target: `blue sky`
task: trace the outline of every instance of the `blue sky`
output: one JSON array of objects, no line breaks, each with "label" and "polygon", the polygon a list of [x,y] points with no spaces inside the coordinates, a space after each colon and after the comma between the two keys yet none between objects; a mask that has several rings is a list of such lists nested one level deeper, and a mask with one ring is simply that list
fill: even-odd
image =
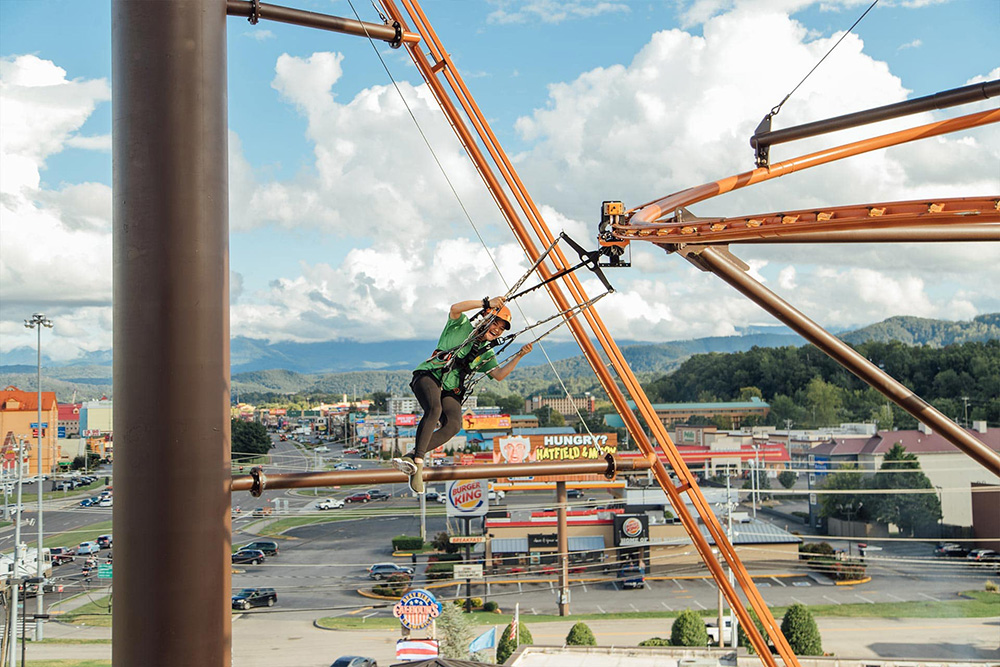
[{"label": "blue sky", "polygon": [[[504,291],[475,232],[480,232],[508,282],[522,273],[525,261],[403,50],[378,48],[475,223],[470,227],[370,45],[364,39],[229,17],[229,56],[232,334],[275,340],[436,338],[450,302]],[[427,14],[551,226],[591,246],[601,200],[617,198],[633,204],[752,168],[748,137],[762,115],[786,95],[870,2],[788,0],[639,2],[542,0],[478,2],[426,1]],[[110,2],[102,1],[0,0],[0,149],[0,353],[35,341],[20,321],[40,310],[57,322],[45,351],[64,359],[111,345]],[[1000,77],[1000,5],[993,0],[882,1],[785,105],[774,124],[778,128]],[[897,313],[956,320],[1000,309],[1000,253],[992,244],[952,245],[734,248],[760,278],[821,324],[836,328],[865,324]],[[899,149],[789,178],[701,205],[699,215],[763,212],[793,207],[1000,193],[1000,133],[991,126],[934,142],[931,147]],[[774,320],[715,279],[654,248],[633,245],[634,269],[613,274],[618,293],[602,302],[600,311],[618,338],[657,341],[725,334]],[[354,14],[347,1],[300,0],[288,6],[345,16]],[[774,150],[779,160],[829,144],[830,138]],[[524,302],[526,318],[547,317],[553,307],[544,298]],[[970,112],[968,107],[886,125],[893,128]],[[363,20],[378,21],[370,3],[354,2]]]}]

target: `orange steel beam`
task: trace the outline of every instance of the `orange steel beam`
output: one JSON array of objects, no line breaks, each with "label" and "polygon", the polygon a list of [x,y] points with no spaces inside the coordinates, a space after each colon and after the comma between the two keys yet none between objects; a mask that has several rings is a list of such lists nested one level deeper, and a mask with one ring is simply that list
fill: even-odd
[{"label": "orange steel beam", "polygon": [[[472,479],[493,479],[503,477],[575,475],[584,474],[602,475],[612,480],[617,473],[649,470],[652,466],[651,458],[619,458],[610,456],[603,459],[515,464],[500,464],[432,467],[424,470],[423,480],[430,482]],[[256,496],[269,489],[310,488],[330,486],[356,486],[406,482],[408,478],[404,473],[391,469],[297,473],[265,474],[261,468],[254,468],[251,475],[233,475],[231,491],[249,491]]]},{"label": "orange steel beam", "polygon": [[777,163],[767,168],[759,168],[713,182],[686,189],[632,209],[627,223],[620,227],[637,232],[647,227],[664,215],[673,215],[677,210],[695,203],[718,195],[802,170],[865,153],[905,143],[993,123],[1000,122],[1000,109],[994,109],[936,122],[846,144]]},{"label": "orange steel beam", "polygon": [[636,229],[629,226],[613,230],[619,238],[631,240],[647,240],[659,243],[688,243],[707,244],[732,243],[775,237],[808,241],[811,235],[817,233],[896,228],[923,229],[933,228],[941,230],[934,240],[947,240],[948,226],[963,226],[985,225],[979,240],[1000,240],[1000,230],[995,223],[1000,222],[1000,198],[994,197],[944,199],[929,201],[912,201],[819,208],[724,218],[692,218],[686,211]]},{"label": "orange steel beam", "polygon": [[[653,465],[653,474],[667,494],[690,537],[765,664],[777,667],[775,659],[746,609],[681,496],[686,493],[715,542],[720,554],[728,565],[786,665],[799,664],[780,628],[738,557],[714,513],[676,449],[620,351],[592,306],[583,310],[583,316],[655,437],[681,483],[675,487],[664,465],[657,459]],[[434,95],[529,258],[536,262],[540,252],[502,186],[507,186],[544,248],[549,246],[554,238],[433,30],[416,0],[401,0],[435,62],[430,62],[419,45],[407,45],[412,58]],[[570,330],[638,445],[646,456],[653,454],[653,447],[623,394],[585,330],[578,317],[567,322]],[[437,75],[441,72],[503,178],[502,185]],[[580,306],[589,300],[581,285],[573,273],[559,279]],[[545,286],[557,307],[566,311],[569,302],[558,282]],[[381,0],[386,13],[407,28],[405,20],[392,0]],[[570,265],[557,246],[550,257],[556,271]],[[538,270],[544,280],[555,272],[543,263]]]}]

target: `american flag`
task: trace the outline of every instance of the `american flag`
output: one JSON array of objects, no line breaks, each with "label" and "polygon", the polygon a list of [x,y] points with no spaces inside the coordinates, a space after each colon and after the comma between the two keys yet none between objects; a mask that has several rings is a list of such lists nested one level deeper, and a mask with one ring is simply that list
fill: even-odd
[{"label": "american flag", "polygon": [[438,656],[439,652],[437,640],[429,639],[402,639],[397,641],[396,650],[396,659],[403,661],[413,661],[424,660]]}]

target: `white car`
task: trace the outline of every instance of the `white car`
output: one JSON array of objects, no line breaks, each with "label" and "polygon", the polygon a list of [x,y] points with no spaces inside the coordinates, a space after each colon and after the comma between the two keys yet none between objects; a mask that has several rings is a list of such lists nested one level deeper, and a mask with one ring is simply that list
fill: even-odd
[{"label": "white car", "polygon": [[319,510],[326,510],[343,508],[345,504],[343,500],[329,498],[318,501],[315,507]]},{"label": "white car", "polygon": [[103,497],[95,504],[99,507],[113,507],[113,501],[112,497]]},{"label": "white car", "polygon": [[316,452],[321,453],[326,453],[330,451],[330,448],[324,445],[314,448],[315,453]]}]

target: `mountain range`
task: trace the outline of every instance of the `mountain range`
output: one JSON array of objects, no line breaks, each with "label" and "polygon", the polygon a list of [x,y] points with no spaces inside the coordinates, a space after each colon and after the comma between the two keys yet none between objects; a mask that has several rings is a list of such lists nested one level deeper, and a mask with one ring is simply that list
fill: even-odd
[{"label": "mountain range", "polygon": [[[405,393],[411,370],[433,350],[436,340],[411,340],[368,343],[337,340],[318,343],[269,342],[238,336],[231,341],[231,366],[233,393],[270,392],[285,394],[304,392],[344,394],[361,396],[374,391]],[[641,381],[667,373],[693,354],[738,352],[757,347],[799,346],[806,343],[800,336],[782,327],[755,327],[739,335],[657,343],[618,341],[624,356]],[[1000,339],[1000,313],[981,315],[969,321],[952,321],[900,316],[838,335],[853,346],[868,340],[940,347],[955,343]],[[597,381],[575,342],[545,341],[543,356],[538,349],[507,379],[505,392],[524,394],[555,389],[560,380],[574,393],[589,390]],[[43,359],[43,389],[56,392],[60,401],[85,400],[111,395],[111,350],[93,352],[66,363]],[[0,355],[0,384],[28,390],[35,388],[36,352],[24,346]]]}]

